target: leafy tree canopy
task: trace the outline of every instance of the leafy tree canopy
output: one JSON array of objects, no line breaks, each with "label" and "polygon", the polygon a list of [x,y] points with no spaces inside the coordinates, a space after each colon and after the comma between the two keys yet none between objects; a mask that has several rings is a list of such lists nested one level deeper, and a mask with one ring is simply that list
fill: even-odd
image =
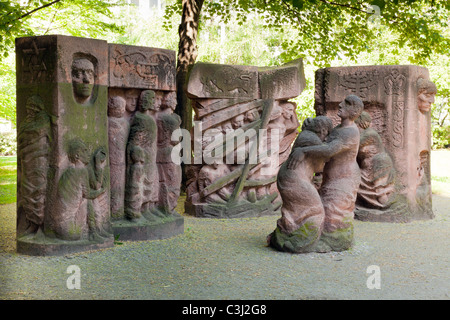
[{"label": "leafy tree canopy", "polygon": [[108,31],[113,30],[119,32],[122,28],[117,25],[113,19],[114,15],[111,9],[116,6],[123,5],[125,1],[79,0],[14,0],[10,1],[0,1],[0,58],[8,56],[14,47],[15,38],[25,36],[42,35],[55,33],[96,38]]},{"label": "leafy tree canopy", "polygon": [[[423,64],[433,53],[450,54],[450,36],[448,30],[449,24],[450,2],[446,0],[374,0],[368,1],[352,0],[224,0],[208,1],[196,0],[203,3],[202,9],[201,22],[213,19],[220,19],[226,23],[235,17],[240,24],[245,23],[251,13],[257,13],[262,16],[267,27],[276,32],[281,32],[288,28],[296,30],[298,36],[283,41],[282,46],[283,50],[282,57],[284,61],[307,56],[317,66],[327,66],[338,57],[355,57],[362,52],[369,52],[375,48],[377,39],[382,29],[388,29],[393,35],[390,40],[394,46],[401,50],[406,47],[410,49],[408,59],[410,63]],[[166,10],[166,19],[174,14],[182,14],[181,0],[176,3],[168,6]]]}]

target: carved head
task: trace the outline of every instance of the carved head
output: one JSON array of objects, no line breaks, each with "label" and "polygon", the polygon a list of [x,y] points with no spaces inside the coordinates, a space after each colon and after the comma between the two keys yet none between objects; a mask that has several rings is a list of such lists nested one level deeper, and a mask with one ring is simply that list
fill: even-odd
[{"label": "carved head", "polygon": [[139,100],[140,100],[139,107],[140,112],[144,112],[148,110],[157,110],[156,100],[155,98],[156,94],[155,91],[151,90],[145,90],[141,92]]},{"label": "carved head", "polygon": [[282,114],[284,118],[288,120],[292,118],[295,114],[295,104],[291,102],[287,102],[289,103],[285,103],[281,104],[282,110]]},{"label": "carved head", "polygon": [[250,110],[245,113],[245,121],[250,122],[252,122],[259,118],[259,114],[256,109],[252,109],[254,110]]},{"label": "carved head", "polygon": [[176,92],[169,92],[164,96],[162,100],[162,104],[165,108],[169,108],[173,111],[175,110],[177,103],[177,97]]},{"label": "carved head", "polygon": [[421,78],[417,80],[418,94],[418,107],[419,111],[423,113],[426,112],[430,111],[431,107],[435,100],[435,96],[437,92],[437,88],[436,86],[432,81]]},{"label": "carved head", "polygon": [[331,119],[325,116],[318,116],[314,118],[309,118],[304,121],[305,126],[304,127],[305,129],[316,133],[317,137],[318,136],[323,142],[333,128],[333,124]]},{"label": "carved head", "polygon": [[75,164],[79,161],[83,164],[87,165],[89,161],[89,158],[88,149],[82,140],[78,138],[75,138],[70,141],[68,145],[68,150],[67,152],[69,160],[71,163]]},{"label": "carved head", "polygon": [[95,75],[94,66],[92,62],[85,58],[80,58],[74,60],[72,64],[72,83],[75,96],[79,102],[85,102],[91,95],[93,91],[95,79]]},{"label": "carved head", "polygon": [[123,117],[124,114],[126,109],[126,101],[123,97],[119,96],[114,96],[109,98],[108,105],[108,116],[110,117],[119,118]]},{"label": "carved head", "polygon": [[360,116],[356,119],[355,118],[355,122],[360,129],[364,130],[370,127],[370,126],[372,119],[369,113],[365,111],[363,111]]},{"label": "carved head", "polygon": [[362,101],[358,96],[354,95],[348,95],[339,105],[339,109],[337,115],[342,119],[349,119],[353,121],[360,116],[361,112],[363,111],[364,105]]},{"label": "carved head", "polygon": [[233,129],[237,129],[243,126],[244,122],[244,114],[239,114],[241,115],[238,115],[231,120],[231,124]]}]

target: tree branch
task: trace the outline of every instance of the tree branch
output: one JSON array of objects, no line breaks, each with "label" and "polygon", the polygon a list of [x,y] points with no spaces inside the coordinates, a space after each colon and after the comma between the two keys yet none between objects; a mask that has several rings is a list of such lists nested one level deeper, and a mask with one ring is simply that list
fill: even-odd
[{"label": "tree branch", "polygon": [[321,2],[326,4],[331,5],[339,6],[354,10],[364,13],[368,14],[372,14],[372,12],[368,12],[359,8],[351,6],[351,5],[346,4],[342,4],[329,1],[323,0],[318,0]]},{"label": "tree branch", "polygon": [[24,18],[32,14],[37,11],[53,5],[56,3],[60,2],[62,0],[55,0],[51,2],[34,9],[13,20],[19,20]]}]

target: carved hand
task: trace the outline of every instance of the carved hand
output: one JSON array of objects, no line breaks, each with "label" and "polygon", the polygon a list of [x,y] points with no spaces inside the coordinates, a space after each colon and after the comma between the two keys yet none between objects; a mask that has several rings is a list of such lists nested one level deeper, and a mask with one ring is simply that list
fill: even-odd
[{"label": "carved hand", "polygon": [[296,169],[300,162],[305,158],[305,153],[299,148],[295,148],[289,157],[287,161],[287,168],[291,170],[292,170]]}]

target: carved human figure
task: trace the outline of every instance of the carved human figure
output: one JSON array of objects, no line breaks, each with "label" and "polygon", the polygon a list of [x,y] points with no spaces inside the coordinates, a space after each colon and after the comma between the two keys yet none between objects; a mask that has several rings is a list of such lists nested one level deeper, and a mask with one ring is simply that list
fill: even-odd
[{"label": "carved human figure", "polygon": [[233,128],[235,130],[242,127],[244,124],[244,120],[245,116],[244,114],[240,114],[236,116],[231,120],[232,129]]},{"label": "carved human figure", "polygon": [[225,186],[221,188],[217,191],[208,195],[204,196],[202,193],[205,188],[220,178],[229,174],[230,170],[226,164],[215,162],[209,165],[204,165],[201,169],[198,175],[198,187],[199,193],[204,202],[209,203],[226,203],[229,199],[231,195],[231,191],[229,187]]},{"label": "carved human figure", "polygon": [[[277,177],[277,186],[281,196],[283,203],[281,210],[282,216],[277,222],[277,229],[271,234],[270,239],[271,245],[283,251],[296,252],[306,252],[313,249],[315,244],[321,235],[325,213],[320,196],[314,184],[313,180],[315,173],[321,172],[327,159],[313,154],[308,154],[298,165],[295,169],[288,167],[288,163],[284,162],[280,168]],[[297,137],[295,141],[291,153],[300,148],[316,145],[321,145],[333,127],[332,120],[324,116],[319,116],[315,118],[309,118],[304,121],[301,133]]]},{"label": "carved human figure", "polygon": [[298,123],[297,116],[295,112],[295,104],[291,102],[287,102],[283,101],[280,104],[282,110],[282,114],[284,122],[285,130],[286,134],[298,129]]},{"label": "carved human figure", "polygon": [[325,144],[295,149],[289,158],[287,165],[289,169],[295,169],[307,155],[328,159],[323,170],[323,181],[319,191],[325,211],[324,228],[319,242],[320,250],[328,251],[330,250],[339,251],[348,249],[351,245],[353,240],[353,222],[355,203],[361,179],[359,166],[356,161],[359,147],[360,137],[358,128],[354,121],[362,113],[364,105],[360,98],[354,95],[349,95],[339,105],[338,115],[341,119],[341,124],[335,127],[327,138]]},{"label": "carved human figure", "polygon": [[257,109],[252,109],[254,110],[250,110],[245,113],[244,122],[244,124],[248,124],[260,118],[260,114],[258,113]]},{"label": "carved human figure", "polygon": [[173,141],[171,138],[174,131],[180,127],[181,123],[181,119],[177,114],[173,113],[177,103],[176,96],[176,92],[170,92],[164,96],[162,100],[161,108],[157,115],[158,135],[158,140],[157,145],[158,149],[157,154],[157,163],[159,175],[159,198],[158,207],[166,214],[172,213],[176,206],[178,198],[180,194],[180,190],[182,179],[182,175],[181,166],[173,162],[171,156],[173,147],[177,145],[180,141]]},{"label": "carved human figure", "polygon": [[[144,212],[148,212],[155,207],[158,201],[159,179],[158,171],[156,163],[157,149],[157,125],[155,119],[156,113],[159,108],[155,103],[155,92],[152,90],[143,90],[140,96],[139,103],[139,110],[135,115],[131,125],[129,140],[127,147],[127,181],[125,195],[125,214],[127,218],[132,219],[140,218]],[[144,177],[137,180],[132,179],[133,173],[137,170],[134,166],[135,165],[139,168],[143,166],[145,172]],[[144,155],[143,165],[141,160],[142,156],[137,157],[138,161],[134,162],[131,156],[137,152],[138,156],[141,152],[134,149],[143,149]],[[143,192],[133,192],[136,188]],[[143,186],[139,185],[143,182]]]},{"label": "carved human figure", "polygon": [[129,134],[130,126],[128,121],[125,117],[126,101],[122,96],[114,96],[109,99],[108,106],[108,130],[109,144],[111,199],[111,216],[114,218],[122,218],[124,215],[124,202],[126,178],[126,148]]},{"label": "carved human figure", "polygon": [[72,79],[72,83],[75,100],[79,103],[85,103],[89,99],[92,94],[94,86],[95,79],[95,75],[94,64],[89,60],[85,58],[78,58],[73,61],[72,66],[72,73],[71,71]]},{"label": "carved human figure", "polygon": [[369,113],[363,111],[358,119],[355,121],[360,129],[360,144],[357,159],[361,172],[361,182],[358,192],[357,203],[365,207],[380,208],[384,208],[388,206],[388,202],[390,195],[395,191],[395,171],[392,160],[385,149],[380,135],[374,129],[370,127],[371,118]]},{"label": "carved human figure", "polygon": [[435,96],[437,92],[437,88],[436,86],[432,81],[421,78],[417,80],[418,98],[418,108],[420,112],[424,113],[430,111],[431,107],[435,100]]},{"label": "carved human figure", "polygon": [[[52,211],[53,215],[50,219],[49,229],[51,233],[64,240],[75,240],[88,239],[89,233],[89,228],[88,219],[95,219],[93,212],[88,212],[93,209],[88,205],[88,199],[94,199],[98,197],[106,191],[103,181],[103,175],[104,161],[99,153],[94,161],[95,167],[90,169],[88,166],[90,159],[88,149],[82,140],[77,137],[69,141],[68,146],[67,155],[70,163],[68,168],[64,171],[59,180],[57,192],[57,209]],[[93,175],[90,170],[95,171]],[[100,180],[95,181],[96,177]],[[95,232],[95,230],[90,231]]]},{"label": "carved human figure", "polygon": [[47,174],[49,166],[48,159],[50,148],[49,142],[51,137],[50,118],[44,108],[44,104],[41,98],[36,95],[29,97],[26,103],[26,118],[19,124],[17,142],[18,140],[18,166],[19,168],[18,185],[20,196],[18,206],[25,215],[26,220],[29,224],[24,234],[35,233],[42,224],[44,220],[47,189]]}]

